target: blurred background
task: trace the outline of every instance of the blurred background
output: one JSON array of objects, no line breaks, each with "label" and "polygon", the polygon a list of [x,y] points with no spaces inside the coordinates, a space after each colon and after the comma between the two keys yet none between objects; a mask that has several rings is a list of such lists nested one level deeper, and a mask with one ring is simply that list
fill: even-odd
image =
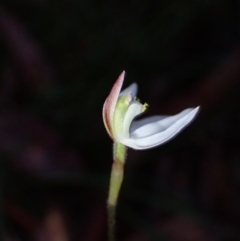
[{"label": "blurred background", "polygon": [[112,162],[112,143],[104,127],[102,119],[102,106],[113,84],[123,69],[127,72],[125,87],[135,81],[139,84],[139,98],[151,106],[145,116],[157,114],[175,114],[186,108],[201,105],[201,111],[193,123],[174,139],[160,147],[144,151],[129,150],[125,171],[125,177],[117,209],[116,232],[117,240],[136,241],[240,241],[240,86],[240,0],[155,0],[128,1],[34,0],[1,0],[0,5],[0,167],[0,241],[102,241],[107,239],[106,202],[109,178]]}]

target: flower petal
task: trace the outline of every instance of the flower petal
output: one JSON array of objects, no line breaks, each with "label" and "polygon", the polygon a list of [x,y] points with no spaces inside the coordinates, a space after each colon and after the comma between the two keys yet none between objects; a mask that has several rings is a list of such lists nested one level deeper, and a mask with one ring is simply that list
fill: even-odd
[{"label": "flower petal", "polygon": [[102,112],[104,124],[107,130],[108,133],[112,138],[113,134],[112,127],[114,111],[115,111],[115,107],[119,96],[120,90],[121,90],[125,75],[125,71],[123,71],[120,75],[112,88],[110,93],[106,100],[105,101]]},{"label": "flower petal", "polygon": [[[158,115],[157,116],[153,116],[141,119],[142,120],[135,120],[132,124],[130,128],[131,137],[132,136],[134,136],[135,131],[139,130],[138,138],[146,137],[145,136],[147,132],[149,136],[157,132],[159,132],[160,129],[163,129],[163,127],[159,124],[160,122],[160,120],[162,120],[169,117],[170,116],[166,116]],[[159,129],[156,129],[156,126],[154,125],[151,124],[155,123],[157,124]],[[140,134],[144,135],[140,137]]]},{"label": "flower petal", "polygon": [[129,94],[131,94],[132,97],[136,97],[137,93],[138,87],[136,83],[132,83],[132,84],[122,91],[121,91],[120,95]]},{"label": "flower petal", "polygon": [[[124,140],[124,144],[135,149],[146,149],[151,148],[164,143],[169,140],[177,134],[191,122],[195,116],[199,109],[199,107],[193,109],[187,109],[174,116],[166,117],[159,116],[147,118],[139,121],[134,121],[132,125],[132,131],[129,138]],[[142,126],[139,124],[146,124]]]}]

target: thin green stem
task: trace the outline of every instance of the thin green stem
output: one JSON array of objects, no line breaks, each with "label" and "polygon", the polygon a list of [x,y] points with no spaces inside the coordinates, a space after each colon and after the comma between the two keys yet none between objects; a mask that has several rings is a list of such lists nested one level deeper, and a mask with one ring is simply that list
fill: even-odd
[{"label": "thin green stem", "polygon": [[124,165],[126,156],[126,152],[127,148],[123,145],[119,143],[114,143],[114,159],[111,172],[110,183],[108,201],[108,222],[109,228],[108,226],[109,232],[109,241],[114,241],[115,239],[115,215],[117,202],[124,175]]},{"label": "thin green stem", "polygon": [[114,148],[113,153],[113,160],[115,161],[119,160],[118,161],[124,164],[126,159],[126,157],[127,147],[124,145],[120,143],[114,143],[113,150]]},{"label": "thin green stem", "polygon": [[108,235],[109,241],[115,241],[115,218],[116,206],[108,205]]}]

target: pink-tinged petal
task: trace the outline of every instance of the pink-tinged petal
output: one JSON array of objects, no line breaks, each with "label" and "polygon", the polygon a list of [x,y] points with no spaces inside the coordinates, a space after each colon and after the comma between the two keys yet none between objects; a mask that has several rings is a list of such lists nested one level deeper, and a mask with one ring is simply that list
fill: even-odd
[{"label": "pink-tinged petal", "polygon": [[102,110],[103,119],[105,126],[110,136],[113,138],[113,118],[116,105],[119,95],[121,90],[125,75],[125,71],[123,71],[118,78],[115,83],[111,90],[109,95],[105,101],[104,105],[103,106],[103,112]]},{"label": "pink-tinged petal", "polygon": [[112,138],[112,129],[107,118],[106,107],[107,99],[106,99],[104,104],[103,106],[103,110],[102,112],[104,124],[107,131],[110,137]]}]

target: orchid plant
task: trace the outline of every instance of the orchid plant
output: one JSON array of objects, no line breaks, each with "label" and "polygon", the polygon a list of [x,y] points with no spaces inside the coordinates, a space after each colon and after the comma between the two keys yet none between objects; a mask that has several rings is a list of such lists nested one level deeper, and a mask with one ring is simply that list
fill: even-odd
[{"label": "orchid plant", "polygon": [[104,124],[109,135],[112,139],[114,143],[113,164],[111,174],[108,200],[109,222],[109,236],[110,240],[114,240],[114,218],[117,201],[123,178],[127,147],[134,148],[132,149],[140,150],[152,148],[162,144],[168,141],[175,136],[189,124],[195,117],[200,107],[186,109],[176,115],[170,116],[163,116],[159,115],[137,120],[135,118],[146,111],[148,104],[143,104],[136,98],[137,90],[137,84],[134,83],[121,92],[122,87],[125,75],[125,71],[123,71],[118,78],[113,87],[103,106],[103,118]]}]

